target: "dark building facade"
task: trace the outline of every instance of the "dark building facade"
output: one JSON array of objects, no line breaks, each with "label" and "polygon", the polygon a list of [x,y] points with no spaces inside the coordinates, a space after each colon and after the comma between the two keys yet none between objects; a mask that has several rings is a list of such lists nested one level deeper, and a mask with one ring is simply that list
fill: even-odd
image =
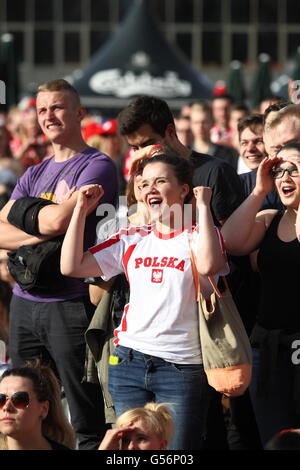
[{"label": "dark building facade", "polygon": [[[281,74],[291,57],[295,54],[300,41],[300,17],[299,0],[148,0],[149,5],[169,41],[181,49],[196,70],[203,71],[213,80],[225,77],[230,61],[234,59],[240,60],[250,71],[256,64],[257,57],[260,52],[267,52],[271,57],[274,70]],[[21,64],[21,77],[23,86],[32,82],[40,82],[48,79],[66,75],[86,64],[94,52],[99,49],[116,29],[134,0],[0,0],[0,34],[8,32],[14,34],[18,56]]]}]

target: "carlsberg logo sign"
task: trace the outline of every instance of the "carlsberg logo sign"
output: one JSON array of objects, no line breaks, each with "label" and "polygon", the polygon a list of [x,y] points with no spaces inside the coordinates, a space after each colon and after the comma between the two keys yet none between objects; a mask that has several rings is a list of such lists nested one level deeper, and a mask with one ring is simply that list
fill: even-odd
[{"label": "carlsberg logo sign", "polygon": [[147,71],[137,74],[132,71],[123,72],[121,69],[113,69],[103,70],[96,73],[89,79],[89,85],[94,92],[105,95],[113,94],[115,96],[121,98],[128,98],[136,95],[149,94],[154,96],[167,98],[180,97],[187,97],[191,94],[192,88],[191,84],[185,80],[181,80],[176,72],[170,71],[165,71],[164,76],[154,77]]},{"label": "carlsberg logo sign", "polygon": [[4,81],[0,80],[0,104],[6,104],[6,86]]}]

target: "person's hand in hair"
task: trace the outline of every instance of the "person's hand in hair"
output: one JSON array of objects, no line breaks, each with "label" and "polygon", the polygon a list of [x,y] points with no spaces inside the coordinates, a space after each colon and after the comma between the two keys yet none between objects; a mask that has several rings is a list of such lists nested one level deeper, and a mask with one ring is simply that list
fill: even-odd
[{"label": "person's hand in hair", "polygon": [[99,450],[120,450],[121,447],[120,442],[124,436],[126,432],[132,431],[135,427],[136,426],[131,424],[133,423],[129,423],[119,428],[109,429],[106,433],[98,449]]},{"label": "person's hand in hair", "polygon": [[137,150],[133,153],[133,155],[132,159],[130,163],[130,175],[135,174],[138,168],[139,161],[140,161],[145,158],[149,158],[153,157],[156,153],[162,153],[164,148],[163,144],[157,144],[153,145],[149,145],[141,149]]}]

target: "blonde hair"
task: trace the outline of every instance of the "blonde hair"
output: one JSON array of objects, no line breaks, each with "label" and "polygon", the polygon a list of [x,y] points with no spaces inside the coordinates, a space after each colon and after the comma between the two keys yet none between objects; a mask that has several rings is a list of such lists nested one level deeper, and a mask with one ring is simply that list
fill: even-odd
[{"label": "blonde hair", "polygon": [[[42,435],[45,437],[62,444],[72,449],[75,449],[75,434],[65,414],[61,400],[61,392],[59,384],[56,377],[50,367],[45,365],[41,365],[39,359],[32,363],[28,363],[24,366],[16,368],[7,369],[1,377],[0,382],[6,377],[12,376],[28,378],[33,383],[33,389],[36,394],[38,401],[49,401],[49,406],[48,414],[42,422]],[[7,449],[6,436],[0,435],[0,449]]]},{"label": "blonde hair", "polygon": [[273,116],[272,115],[266,124],[265,127],[266,132],[267,131],[273,129],[278,125],[286,118],[295,118],[299,120],[300,120],[300,109],[299,105],[295,104],[290,104],[275,112]]},{"label": "blonde hair", "polygon": [[128,208],[129,208],[135,204],[137,204],[137,201],[134,192],[134,183],[135,177],[138,175],[131,175],[126,187],[125,194],[125,195],[127,199],[127,204]]},{"label": "blonde hair", "polygon": [[117,428],[129,422],[135,422],[139,420],[142,420],[148,430],[154,432],[169,443],[173,435],[174,429],[174,422],[168,407],[169,405],[166,403],[157,403],[151,402],[146,404],[143,408],[134,408],[125,412],[119,416],[116,422],[116,426]]},{"label": "blonde hair", "polygon": [[4,435],[0,433],[0,450],[8,450],[7,442],[6,437],[5,435],[4,437]]},{"label": "blonde hair", "polygon": [[70,83],[63,79],[55,79],[57,80],[52,80],[40,85],[38,88],[37,93],[44,92],[54,92],[65,91],[69,92],[72,96],[74,100],[74,104],[76,107],[81,105],[80,104],[80,99],[79,95],[77,91]]},{"label": "blonde hair", "polygon": [[201,102],[196,102],[191,105],[191,113],[190,118],[193,112],[202,112],[206,114],[209,119],[209,120],[213,122],[213,116],[211,104],[208,102],[205,101]]},{"label": "blonde hair", "polygon": [[90,146],[95,148],[100,151],[105,153],[105,144],[104,139],[100,136],[101,135],[95,134],[86,139],[86,143]]}]

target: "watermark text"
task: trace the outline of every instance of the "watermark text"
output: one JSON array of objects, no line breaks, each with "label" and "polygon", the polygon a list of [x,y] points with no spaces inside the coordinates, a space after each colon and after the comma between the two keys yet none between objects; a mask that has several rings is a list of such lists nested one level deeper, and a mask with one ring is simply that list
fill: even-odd
[{"label": "watermark text", "polygon": [[0,104],[6,104],[6,85],[4,81],[2,80],[0,80]]}]

